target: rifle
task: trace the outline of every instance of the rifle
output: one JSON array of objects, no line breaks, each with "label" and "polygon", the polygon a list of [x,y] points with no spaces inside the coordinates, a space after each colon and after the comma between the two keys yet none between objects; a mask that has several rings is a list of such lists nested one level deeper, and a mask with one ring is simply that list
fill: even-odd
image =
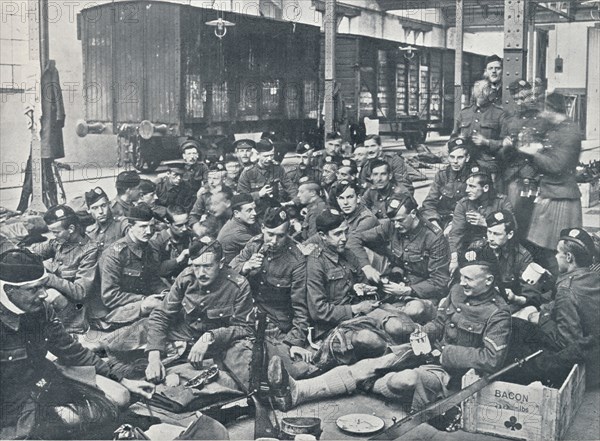
[{"label": "rifle", "polygon": [[528,361],[540,355],[544,351],[540,350],[532,354],[505,367],[499,371],[488,376],[485,376],[454,394],[448,397],[433,403],[421,410],[402,419],[383,432],[369,439],[370,440],[395,440],[412,430],[421,424],[426,422],[435,417],[440,415],[459,404],[485,387],[496,379],[515,368],[520,367]]},{"label": "rifle", "polygon": [[252,352],[250,380],[250,389],[249,398],[251,398],[255,407],[255,422],[254,439],[263,438],[276,438],[278,433],[271,420],[269,411],[259,399],[268,397],[269,391],[267,376],[267,366],[268,360],[266,356],[265,337],[265,333],[267,324],[266,320],[267,316],[265,312],[257,310],[256,331],[255,340]]}]

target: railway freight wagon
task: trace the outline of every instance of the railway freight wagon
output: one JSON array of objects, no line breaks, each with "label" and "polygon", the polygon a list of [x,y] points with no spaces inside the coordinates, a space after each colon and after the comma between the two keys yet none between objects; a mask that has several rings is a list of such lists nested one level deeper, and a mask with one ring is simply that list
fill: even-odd
[{"label": "railway freight wagon", "polygon": [[[362,125],[365,117],[379,120],[380,132],[403,138],[408,149],[424,141],[427,131],[433,130],[448,134],[452,131],[455,94],[454,87],[454,50],[416,46],[410,51],[400,49],[398,43],[364,36],[338,35],[336,42],[336,78],[346,111],[343,117],[350,124]],[[483,76],[485,56],[463,53],[463,75],[464,93],[468,103],[472,84]],[[321,57],[325,53],[321,47]]]},{"label": "railway freight wagon", "polygon": [[[78,36],[82,43],[85,99],[85,118],[77,126],[78,135],[117,133],[121,153],[140,170],[154,170],[162,160],[177,157],[180,143],[191,136],[226,149],[234,133],[271,132],[280,140],[292,143],[301,140],[322,142],[317,129],[323,102],[323,36],[318,27],[260,17],[157,1],[133,1],[106,4],[85,9],[78,16]],[[454,52],[446,49],[418,47],[411,53],[399,49],[399,43],[361,36],[338,35],[336,42],[336,125],[343,133],[352,125],[362,129],[365,117],[379,120],[380,132],[402,137],[409,148],[423,141],[428,130],[451,131],[454,102]],[[466,93],[483,72],[484,56],[464,53],[463,75]]]},{"label": "railway freight wagon", "polygon": [[80,137],[92,133],[115,133],[139,170],[154,170],[162,160],[177,156],[180,142],[190,136],[214,143],[225,141],[234,133],[273,132],[290,141],[298,140],[317,125],[318,110],[319,58],[320,31],[318,27],[157,1],[134,1],[107,4],[84,9],[79,16],[79,35],[83,50],[83,70],[86,95],[85,119],[76,126]]}]

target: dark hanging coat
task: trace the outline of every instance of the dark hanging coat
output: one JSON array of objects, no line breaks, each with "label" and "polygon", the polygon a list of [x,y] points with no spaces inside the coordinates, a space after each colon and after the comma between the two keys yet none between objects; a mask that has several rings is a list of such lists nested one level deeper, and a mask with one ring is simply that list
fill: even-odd
[{"label": "dark hanging coat", "polygon": [[41,123],[41,140],[42,158],[47,159],[57,159],[65,157],[62,131],[65,120],[65,112],[58,71],[55,66],[55,60],[49,60],[48,64],[41,77],[41,95],[42,99],[41,106],[42,110]]}]

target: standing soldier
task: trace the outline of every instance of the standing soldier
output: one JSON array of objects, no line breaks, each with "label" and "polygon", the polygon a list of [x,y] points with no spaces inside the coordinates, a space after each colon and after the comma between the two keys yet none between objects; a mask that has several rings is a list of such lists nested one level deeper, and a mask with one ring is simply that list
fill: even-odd
[{"label": "standing soldier", "polygon": [[273,143],[267,139],[263,139],[255,146],[258,153],[258,161],[255,165],[243,170],[238,183],[238,193],[250,193],[255,200],[262,198],[271,198],[281,202],[290,200],[296,193],[296,189],[293,183],[286,175],[283,167],[274,163],[275,151]]},{"label": "standing soldier", "polygon": [[503,65],[502,67],[503,59],[494,54],[485,58],[485,69],[483,73],[484,79],[488,81],[491,89],[490,97],[492,101],[501,106],[503,105],[502,98],[502,79]]},{"label": "standing soldier", "polygon": [[482,167],[487,168],[494,181],[499,171],[499,165],[496,159],[496,155],[503,145],[509,133],[510,123],[507,113],[498,105],[493,102],[492,89],[488,80],[482,80],[475,83],[473,90],[474,103],[461,111],[455,125],[451,138],[458,137],[472,141],[474,147],[471,152],[472,158]]},{"label": "standing soldier", "polygon": [[363,200],[365,204],[373,213],[378,219],[386,219],[386,214],[387,204],[392,197],[404,194],[412,195],[412,184],[410,188],[398,183],[393,180],[389,163],[380,159],[376,159],[369,164],[371,171],[370,175],[371,187],[363,194]]},{"label": "standing soldier", "polygon": [[159,262],[157,254],[148,244],[153,232],[152,220],[153,214],[150,208],[145,203],[132,208],[129,215],[130,227],[125,237],[119,240],[106,249],[100,258],[101,280],[101,297],[105,307],[104,315],[96,317],[94,324],[96,328],[103,330],[112,330],[135,322],[141,318],[149,315],[152,310],[161,304],[161,293],[166,287],[159,276]]},{"label": "standing soldier", "polygon": [[97,271],[98,251],[97,245],[86,236],[76,213],[69,207],[65,205],[58,205],[50,208],[44,216],[44,220],[54,237],[51,241],[31,245],[31,250],[46,260],[52,259],[47,265],[49,272],[45,285],[49,289],[47,302],[53,306],[68,332],[82,334],[87,332],[86,311],[84,307],[97,292],[94,292]]},{"label": "standing soldier", "polygon": [[109,202],[108,197],[102,188],[97,187],[85,193],[85,200],[88,212],[94,220],[96,222],[86,229],[86,234],[98,247],[100,253],[107,247],[119,239],[123,237],[129,225],[127,219],[116,220],[112,213]]},{"label": "standing soldier", "polygon": [[446,229],[451,222],[455,207],[459,200],[466,196],[466,181],[471,169],[469,150],[467,146],[467,142],[461,138],[453,138],[448,143],[448,160],[449,164],[447,168],[436,173],[433,183],[426,198],[423,202],[421,213],[424,218],[432,222],[442,229]]},{"label": "standing soldier", "polygon": [[[381,255],[387,257],[390,268],[385,272],[389,279],[383,283],[383,292],[394,297],[388,307],[392,309],[397,308],[417,322],[427,322],[435,316],[435,308],[440,299],[445,296],[450,278],[448,268],[450,257],[448,244],[441,229],[419,216],[417,202],[411,196],[407,195],[400,199],[395,197],[389,201],[387,215],[390,220],[371,229],[357,233],[350,237],[348,246],[357,257],[366,276],[375,283],[382,283],[382,275],[370,265],[364,246]],[[393,282],[390,278],[397,278]]]},{"label": "standing soldier", "polygon": [[581,135],[575,124],[570,122],[566,114],[566,106],[563,95],[552,93],[546,97],[545,109],[541,116],[549,123],[542,142],[536,140],[519,146],[518,150],[532,159],[535,166],[542,174],[540,178],[540,192],[535,201],[527,240],[538,247],[539,255],[535,257],[552,273],[557,275],[556,260],[553,254],[560,232],[565,228],[578,228],[582,226],[582,216],[581,195],[576,180],[576,171],[581,150]]},{"label": "standing soldier", "polygon": [[230,208],[233,216],[227,222],[220,231],[217,238],[222,247],[224,263],[229,264],[234,257],[238,255],[251,238],[257,235],[260,231],[257,221],[256,205],[251,195],[242,193],[234,196],[231,200]]},{"label": "standing soldier", "polygon": [[187,183],[190,187],[192,192],[195,194],[206,181],[208,170],[207,165],[200,161],[200,145],[196,140],[190,139],[183,142],[180,148],[184,162],[185,161],[183,177],[183,181]]},{"label": "standing soldier", "polygon": [[195,200],[195,195],[188,183],[183,180],[184,171],[185,165],[180,163],[173,163],[168,166],[167,175],[159,179],[157,183],[156,194],[158,199],[157,204],[166,207],[173,205],[182,205],[189,213]]},{"label": "standing soldier", "polygon": [[187,266],[188,260],[189,248],[191,241],[191,235],[188,226],[189,216],[182,206],[172,206],[167,208],[166,217],[168,228],[156,233],[149,242],[150,246],[154,249],[157,254],[160,263],[159,270],[159,275],[172,283],[179,273]]},{"label": "standing soldier", "polygon": [[493,212],[504,211],[513,212],[512,206],[505,196],[496,194],[491,178],[487,171],[479,167],[472,167],[467,182],[466,197],[460,200],[456,206],[453,215],[452,228],[449,235],[449,242],[451,254],[450,271],[451,276],[458,267],[458,253],[472,243],[486,237],[487,233],[486,217]]},{"label": "standing soldier", "polygon": [[[285,210],[280,207],[267,209],[262,222],[262,234],[253,238],[230,264],[233,269],[248,278],[255,303],[259,309],[267,314],[269,321],[274,325],[269,327],[269,347],[274,354],[280,355],[296,379],[308,373],[311,369],[308,363],[312,353],[305,348],[309,316],[306,301],[306,262],[305,257],[288,234],[289,226],[289,219]],[[296,357],[302,361],[294,363]]]},{"label": "standing soldier", "polygon": [[116,185],[117,195],[111,204],[111,210],[114,216],[119,217],[128,217],[130,211],[139,198],[140,194],[138,187],[140,181],[140,177],[138,173],[134,171],[123,171],[117,176]]},{"label": "standing soldier", "polygon": [[[185,269],[179,276],[162,304],[151,313],[147,326],[148,333],[146,349],[148,364],[146,371],[146,380],[158,383],[165,379],[166,373],[162,360],[166,352],[168,342],[181,341],[194,342],[188,354],[188,360],[195,369],[201,369],[203,359],[213,357],[221,359],[234,342],[252,336],[252,300],[248,281],[243,277],[224,265],[222,250],[218,241],[205,237],[194,243],[190,249],[191,266]],[[234,375],[239,379],[247,381],[249,374],[249,358],[236,362]]]}]

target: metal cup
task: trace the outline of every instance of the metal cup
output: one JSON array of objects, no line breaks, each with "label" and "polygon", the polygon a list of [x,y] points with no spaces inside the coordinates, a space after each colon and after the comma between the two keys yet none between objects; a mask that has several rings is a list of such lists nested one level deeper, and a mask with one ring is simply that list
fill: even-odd
[{"label": "metal cup", "polygon": [[547,270],[535,263],[531,262],[522,274],[522,280],[531,285],[536,284],[547,271]]}]

